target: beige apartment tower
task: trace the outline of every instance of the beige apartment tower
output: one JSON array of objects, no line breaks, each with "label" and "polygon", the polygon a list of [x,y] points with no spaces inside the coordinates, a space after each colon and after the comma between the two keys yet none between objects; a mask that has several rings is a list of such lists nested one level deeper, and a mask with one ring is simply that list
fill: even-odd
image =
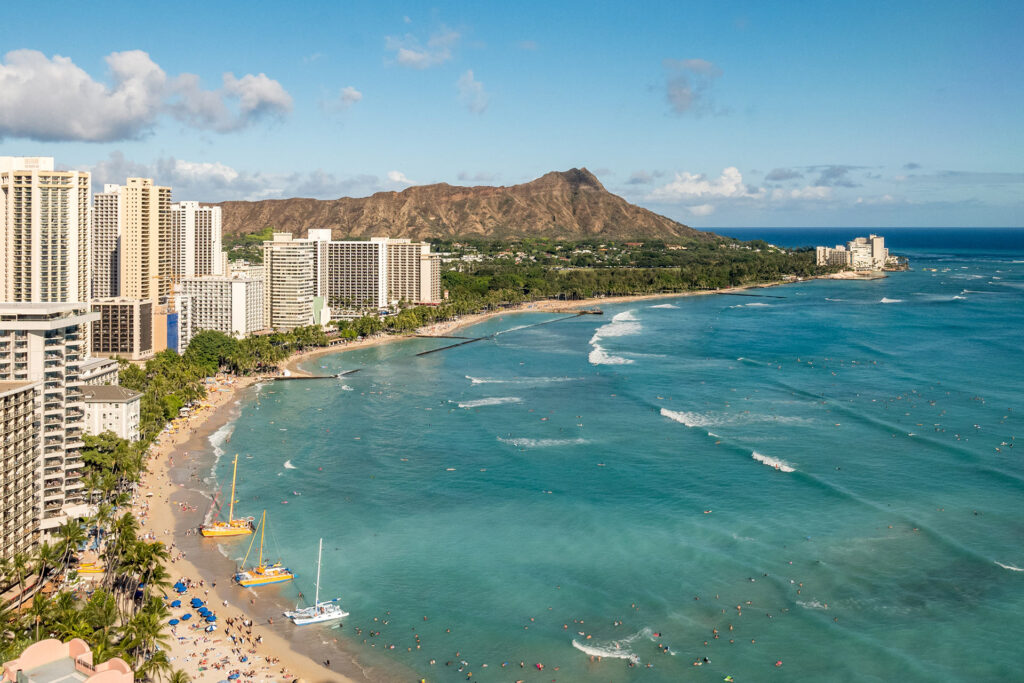
[{"label": "beige apartment tower", "polygon": [[39,518],[39,508],[37,495],[39,440],[41,417],[41,381],[0,381],[0,475],[0,560],[9,559],[18,553],[28,552],[37,539],[37,525]]},{"label": "beige apartment tower", "polygon": [[123,217],[119,268],[120,296],[130,299],[144,299],[156,303],[170,295],[177,272],[175,255],[179,250],[172,226],[171,205],[171,188],[154,185],[152,179],[142,178],[128,178],[126,185],[120,188],[121,213]]},{"label": "beige apartment tower", "polygon": [[0,300],[11,302],[87,302],[90,295],[90,242],[91,207],[90,173],[74,171],[55,171],[53,157],[0,157]]},{"label": "beige apartment tower", "polygon": [[95,193],[94,198],[92,225],[92,281],[91,298],[106,298],[119,296],[120,290],[120,245],[122,220],[121,209],[121,186],[114,184],[105,184],[103,193]]},{"label": "beige apartment tower", "polygon": [[240,338],[264,329],[264,280],[209,276],[183,279],[180,288],[181,296],[189,298],[191,305],[190,329],[189,339],[202,330],[213,330]]},{"label": "beige apartment tower", "polygon": [[210,275],[224,275],[222,248],[222,211],[220,207],[202,206],[196,201],[183,201],[172,204],[171,208],[177,251],[177,272],[180,277],[190,277]]},{"label": "beige apartment tower", "polygon": [[293,240],[291,233],[273,233],[273,240],[264,242],[264,324],[271,329],[288,330],[312,324],[314,320],[314,300],[318,295],[318,242],[307,240]]},{"label": "beige apartment tower", "polygon": [[85,361],[89,326],[99,315],[90,312],[86,303],[0,303],[0,381],[42,382],[40,443],[37,450],[37,490],[41,513],[38,525],[43,530],[55,528],[68,519],[83,516],[88,513],[82,476],[83,465],[80,454],[85,417],[81,388],[82,384],[81,369]]}]

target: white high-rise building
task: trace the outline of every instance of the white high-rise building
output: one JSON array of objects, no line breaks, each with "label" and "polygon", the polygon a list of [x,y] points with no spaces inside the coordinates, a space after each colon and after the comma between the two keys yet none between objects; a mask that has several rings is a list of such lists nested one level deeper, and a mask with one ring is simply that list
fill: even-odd
[{"label": "white high-rise building", "polygon": [[37,453],[37,498],[41,513],[38,524],[41,530],[53,529],[68,519],[84,516],[88,513],[82,479],[83,465],[80,454],[85,416],[81,388],[83,384],[81,369],[87,358],[89,323],[99,318],[85,303],[0,303],[0,381],[42,382],[40,436]]},{"label": "white high-rise building", "polygon": [[388,248],[386,238],[374,238],[369,241],[320,241],[321,261],[323,265],[321,276],[321,290],[328,304],[337,316],[344,317],[358,316],[368,311],[377,311],[388,307]]},{"label": "white high-rise building", "polygon": [[0,157],[0,300],[11,302],[87,302],[90,295],[90,244],[91,213],[90,173],[74,171],[55,171],[53,157]]},{"label": "white high-rise building", "polygon": [[191,299],[191,331],[189,339],[202,330],[214,330],[240,338],[264,329],[264,280],[209,276],[182,279],[180,288],[181,296]]},{"label": "white high-rise building", "polygon": [[120,187],[120,214],[122,218],[119,267],[120,296],[138,300],[149,300],[156,304],[171,294],[174,281],[177,275],[177,264],[174,256],[178,251],[171,218],[171,187],[154,186],[152,178],[128,178],[126,185]]},{"label": "white high-rise building", "polygon": [[191,277],[209,275],[224,275],[222,248],[222,211],[220,207],[202,206],[196,201],[183,201],[172,204],[171,208],[176,242],[178,252],[176,256],[179,277]]},{"label": "white high-rise building", "polygon": [[92,283],[91,298],[115,297],[119,295],[120,244],[122,220],[120,186],[115,184],[104,184],[104,192],[94,194],[92,226]]},{"label": "white high-rise building", "polygon": [[273,240],[264,242],[264,321],[267,327],[274,329],[288,330],[314,323],[314,303],[319,294],[318,287],[318,242],[309,240],[293,240],[291,233],[273,233]]}]

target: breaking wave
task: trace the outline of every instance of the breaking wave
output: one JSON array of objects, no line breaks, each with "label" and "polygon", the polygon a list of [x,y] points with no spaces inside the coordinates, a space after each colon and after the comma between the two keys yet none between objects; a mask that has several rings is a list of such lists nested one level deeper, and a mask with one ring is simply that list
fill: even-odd
[{"label": "breaking wave", "polygon": [[286,460],[282,466],[286,469],[297,469],[291,462],[290,460]]},{"label": "breaking wave", "polygon": [[465,375],[466,379],[470,380],[473,385],[484,384],[523,384],[521,385],[555,383],[577,381],[583,378],[567,377],[532,377],[510,378],[505,379],[501,378],[488,378],[476,377]]},{"label": "breaking wave", "polygon": [[653,305],[649,308],[658,309],[678,309],[679,307],[673,304],[661,304],[657,305]]},{"label": "breaking wave", "polygon": [[885,297],[883,297],[880,301],[880,303],[887,304],[896,303],[900,303],[904,301],[901,299],[892,299]]},{"label": "breaking wave", "polygon": [[768,423],[789,424],[806,424],[811,421],[807,418],[792,416],[777,416],[755,413],[704,413],[684,411],[673,411],[661,407],[660,414],[665,417],[689,427],[714,427],[735,424]]},{"label": "breaking wave", "polygon": [[782,472],[793,472],[796,470],[789,464],[783,460],[764,455],[754,451],[751,457],[755,460]]},{"label": "breaking wave", "polygon": [[758,302],[751,302],[753,303],[740,304],[729,306],[730,310],[731,309],[746,307],[771,307],[771,304],[764,303]]},{"label": "breaking wave", "polygon": [[234,424],[230,422],[223,425],[207,438],[212,448],[215,458],[215,464],[225,452],[223,447],[229,440],[234,430]]},{"label": "breaking wave", "polygon": [[1011,571],[1020,572],[1024,571],[1024,569],[1018,567],[1013,565],[1009,565],[1001,563],[1002,562],[995,561],[995,563],[1002,568],[1006,569]]},{"label": "breaking wave", "polygon": [[491,397],[457,403],[458,407],[467,409],[488,406],[516,403],[520,403],[522,399],[518,397]]},{"label": "breaking wave", "polygon": [[614,316],[611,322],[598,328],[590,340],[592,349],[588,356],[588,361],[593,365],[620,365],[633,364],[634,360],[625,358],[608,353],[600,343],[604,338],[628,336],[637,334],[642,330],[642,326],[636,317],[634,310],[620,312]]},{"label": "breaking wave", "polygon": [[625,659],[638,662],[640,658],[628,647],[641,637],[652,641],[656,640],[652,628],[645,628],[622,639],[599,642],[581,643],[573,638],[572,643],[574,648],[588,655],[595,657]]},{"label": "breaking wave", "polygon": [[498,441],[520,448],[542,448],[573,445],[579,445],[588,443],[586,439],[581,438],[567,439],[559,439],[549,438],[545,439],[517,438],[508,438],[498,437]]}]

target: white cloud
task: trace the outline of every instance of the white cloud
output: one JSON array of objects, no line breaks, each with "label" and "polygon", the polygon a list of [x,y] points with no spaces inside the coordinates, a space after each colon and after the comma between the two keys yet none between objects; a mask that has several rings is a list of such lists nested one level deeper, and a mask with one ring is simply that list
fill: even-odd
[{"label": "white cloud", "polygon": [[448,61],[452,58],[452,49],[460,38],[460,33],[443,26],[431,35],[424,47],[412,33],[401,37],[387,36],[385,40],[386,49],[395,52],[395,60],[399,65],[417,69],[424,69],[441,64]]},{"label": "white cloud", "polygon": [[693,174],[685,172],[676,173],[674,181],[657,188],[647,195],[647,199],[652,201],[679,202],[689,199],[714,198],[762,198],[766,191],[762,188],[752,189],[743,183],[742,173],[735,167],[727,167],[717,179],[709,179],[703,174]]},{"label": "white cloud", "polygon": [[715,206],[711,204],[700,204],[702,205],[688,206],[687,208],[694,216],[706,216],[712,214],[715,210]]},{"label": "white cloud", "polygon": [[341,90],[339,99],[342,104],[347,107],[362,100],[363,94],[352,86],[347,86]]},{"label": "white cloud", "polygon": [[772,200],[780,201],[783,200],[822,200],[831,198],[831,187],[825,186],[805,186],[807,187],[797,188],[787,190],[783,189],[773,189],[770,196]]},{"label": "white cloud", "polygon": [[387,173],[387,177],[391,182],[399,184],[412,185],[416,183],[406,177],[404,173],[396,170],[392,170]]},{"label": "white cloud", "polygon": [[239,170],[220,162],[197,162],[166,157],[149,164],[128,161],[121,152],[113,152],[108,158],[92,166],[94,190],[99,191],[104,183],[124,183],[127,177],[152,177],[158,184],[171,186],[174,200],[182,199],[215,202],[230,200],[255,200],[267,198],[306,197],[330,199],[346,196],[365,196],[387,188],[376,175],[362,175],[340,178],[321,169],[301,173],[271,174]]},{"label": "white cloud", "polygon": [[667,59],[662,62],[666,72],[666,97],[673,112],[679,115],[690,113],[698,116],[707,113],[717,113],[710,96],[710,91],[714,81],[722,75],[722,71],[711,62],[701,59],[674,60]]},{"label": "white cloud", "polygon": [[484,91],[483,84],[474,78],[474,74],[472,70],[467,70],[457,81],[457,85],[459,100],[466,108],[475,113],[483,113],[486,109],[489,103],[489,95]]},{"label": "white cloud", "polygon": [[188,73],[171,78],[142,50],[110,53],[105,59],[109,69],[109,83],[99,82],[68,58],[58,55],[49,58],[39,51],[24,49],[6,53],[0,67],[0,137],[26,138],[43,141],[81,141],[104,142],[139,138],[151,130],[162,115],[169,114],[194,127],[222,132],[238,130],[260,119],[286,114],[292,107],[291,97],[278,82],[262,74],[237,77],[230,73],[224,73],[222,87],[215,91],[202,90],[198,76]]}]

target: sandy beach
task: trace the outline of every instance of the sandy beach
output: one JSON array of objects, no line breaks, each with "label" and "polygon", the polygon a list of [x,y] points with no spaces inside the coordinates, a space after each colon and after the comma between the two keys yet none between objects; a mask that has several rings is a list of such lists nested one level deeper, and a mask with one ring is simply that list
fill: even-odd
[{"label": "sandy beach", "polygon": [[[342,654],[334,637],[333,642],[297,636],[296,628],[283,617],[273,587],[258,593],[231,584],[236,562],[227,555],[242,554],[251,536],[227,540],[204,539],[195,532],[211,507],[210,484],[203,481],[213,464],[209,437],[237,417],[241,395],[269,377],[236,377],[220,375],[208,383],[208,396],[191,415],[174,421],[149,450],[148,472],[143,476],[133,508],[145,532],[167,544],[173,556],[167,567],[172,581],[191,580],[190,590],[178,597],[186,607],[193,596],[202,599],[217,616],[216,631],[207,634],[197,619],[181,622],[172,629],[169,656],[175,669],[184,669],[194,681],[217,683],[236,671],[246,681],[360,681],[371,680],[353,660],[337,661]],[[416,330],[419,335],[442,336],[493,317],[524,312],[555,312],[642,300],[741,291],[736,289],[714,291],[597,298],[574,301],[545,300],[436,323]],[[396,335],[378,335],[371,338],[294,355],[281,365],[286,374],[306,374],[299,365],[320,356],[390,343],[407,337]],[[171,609],[175,617],[190,609]]]}]

